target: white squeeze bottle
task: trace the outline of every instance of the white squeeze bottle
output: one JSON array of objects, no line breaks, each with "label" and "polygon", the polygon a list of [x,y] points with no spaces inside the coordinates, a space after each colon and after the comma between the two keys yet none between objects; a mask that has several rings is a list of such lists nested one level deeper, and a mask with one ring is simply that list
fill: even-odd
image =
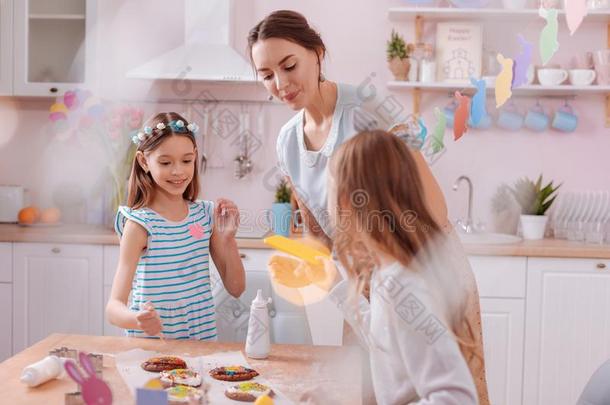
[{"label": "white squeeze bottle", "polygon": [[256,359],[263,359],[268,357],[270,350],[270,334],[269,325],[270,321],[267,306],[271,302],[271,298],[264,299],[262,296],[262,290],[258,289],[256,297],[252,302],[251,307],[248,328],[245,351],[248,357]]},{"label": "white squeeze bottle", "polygon": [[65,360],[53,355],[51,355],[46,357],[42,360],[25,367],[22,373],[20,380],[21,382],[26,384],[31,387],[34,387],[39,385],[54,378],[59,378],[65,374],[64,363]]}]

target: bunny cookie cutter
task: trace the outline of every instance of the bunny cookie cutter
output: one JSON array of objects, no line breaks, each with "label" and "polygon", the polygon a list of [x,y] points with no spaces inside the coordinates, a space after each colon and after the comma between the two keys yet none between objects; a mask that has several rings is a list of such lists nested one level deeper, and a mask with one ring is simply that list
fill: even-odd
[{"label": "bunny cookie cutter", "polygon": [[82,398],[87,405],[112,405],[112,393],[107,383],[97,377],[95,368],[89,356],[85,352],[80,352],[78,356],[80,365],[85,372],[86,375],[83,374],[72,360],[67,360],[64,365],[67,373],[73,380],[79,384],[82,394]]}]

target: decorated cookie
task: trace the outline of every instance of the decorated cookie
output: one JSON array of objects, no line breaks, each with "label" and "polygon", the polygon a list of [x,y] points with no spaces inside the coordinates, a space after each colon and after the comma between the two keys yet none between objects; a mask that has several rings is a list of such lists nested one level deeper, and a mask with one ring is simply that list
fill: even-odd
[{"label": "decorated cookie", "polygon": [[181,405],[188,404],[188,405],[196,403],[201,405],[203,397],[203,392],[196,388],[183,385],[177,385],[170,388],[167,388],[166,391],[168,394],[168,405]]},{"label": "decorated cookie", "polygon": [[210,371],[210,376],[217,380],[230,381],[244,381],[249,380],[259,375],[255,370],[251,369],[241,366],[230,366],[228,367],[221,367],[215,368]]},{"label": "decorated cookie", "polygon": [[226,389],[225,394],[228,398],[239,401],[248,402],[252,402],[256,401],[259,397],[264,396],[272,397],[273,393],[270,387],[259,383],[253,382],[244,382],[237,385],[232,386]]},{"label": "decorated cookie", "polygon": [[141,366],[144,370],[154,372],[158,372],[166,370],[181,369],[187,368],[185,361],[177,357],[173,356],[160,356],[151,358],[144,362]]},{"label": "decorated cookie", "polygon": [[187,369],[172,369],[174,370],[161,371],[160,375],[160,379],[162,383],[166,386],[181,385],[186,385],[194,387],[200,387],[202,380],[200,374],[193,370]]}]

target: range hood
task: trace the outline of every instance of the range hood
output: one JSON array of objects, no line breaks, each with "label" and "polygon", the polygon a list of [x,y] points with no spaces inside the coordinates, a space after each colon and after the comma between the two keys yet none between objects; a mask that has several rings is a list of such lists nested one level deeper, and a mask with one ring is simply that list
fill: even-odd
[{"label": "range hood", "polygon": [[184,24],[184,44],[128,72],[126,77],[157,80],[170,80],[183,79],[205,81],[256,82],[256,78],[251,64],[230,45],[230,36],[233,0],[184,0],[185,5]]}]

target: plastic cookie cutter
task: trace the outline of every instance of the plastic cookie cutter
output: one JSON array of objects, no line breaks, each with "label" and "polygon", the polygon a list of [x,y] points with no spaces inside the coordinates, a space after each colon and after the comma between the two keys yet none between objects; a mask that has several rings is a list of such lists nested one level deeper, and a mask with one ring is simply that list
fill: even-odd
[{"label": "plastic cookie cutter", "polygon": [[278,235],[274,235],[264,239],[263,242],[267,245],[275,249],[288,254],[304,260],[308,263],[315,266],[320,265],[320,262],[316,259],[320,257],[329,259],[331,258],[330,254],[314,248],[297,240]]}]

